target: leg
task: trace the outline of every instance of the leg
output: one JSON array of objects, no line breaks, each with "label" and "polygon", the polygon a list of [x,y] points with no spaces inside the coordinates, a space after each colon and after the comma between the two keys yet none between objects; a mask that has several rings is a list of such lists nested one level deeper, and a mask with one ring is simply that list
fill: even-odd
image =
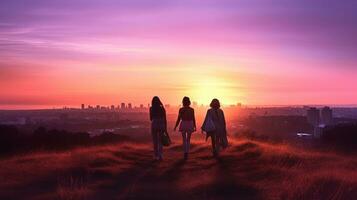
[{"label": "leg", "polygon": [[216,135],[216,150],[217,154],[220,152],[222,144],[222,139],[221,135]]},{"label": "leg", "polygon": [[215,157],[217,153],[216,149],[217,143],[216,138],[217,140],[216,135],[215,133],[211,133],[210,136],[211,134],[212,149],[213,154]]},{"label": "leg", "polygon": [[187,146],[188,146],[187,141],[187,132],[182,132],[183,144],[184,158],[185,161],[188,157]]},{"label": "leg", "polygon": [[186,136],[186,132],[182,132],[182,136],[183,146],[183,150],[185,154],[186,152],[187,141]]},{"label": "leg", "polygon": [[163,152],[163,147],[161,139],[162,137],[163,132],[162,134],[162,132],[158,132],[158,137],[157,135],[158,141],[158,156],[160,160],[162,160]]},{"label": "leg", "polygon": [[190,147],[190,140],[192,132],[191,134],[191,132],[187,132],[187,143],[185,144],[187,144],[186,148],[186,152],[189,153]]},{"label": "leg", "polygon": [[152,133],[153,147],[155,159],[157,159],[159,155],[158,154],[158,135],[157,131],[152,129],[152,131],[151,135]]}]

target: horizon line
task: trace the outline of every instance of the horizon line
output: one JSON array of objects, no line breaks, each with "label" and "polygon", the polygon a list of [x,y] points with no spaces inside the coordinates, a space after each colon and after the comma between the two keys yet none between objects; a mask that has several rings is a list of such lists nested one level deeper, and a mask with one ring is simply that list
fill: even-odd
[{"label": "horizon line", "polygon": [[[3,108],[0,104],[0,111],[21,111],[42,110],[55,110],[72,109],[76,109],[81,110],[81,105],[61,105],[63,106],[55,105],[6,105],[10,108]],[[335,107],[344,108],[342,107],[352,108],[356,108],[357,104],[242,104],[241,107],[244,108],[261,108],[294,107],[322,107],[324,106]],[[222,107],[224,107],[228,108],[234,106],[236,107],[239,104],[222,104]],[[141,105],[139,104],[132,104],[132,109],[140,109],[140,107],[134,105]],[[179,107],[181,107],[181,105],[176,105],[166,104],[164,105],[168,105],[172,108]],[[198,105],[194,107],[200,107],[202,106],[207,107],[210,105],[206,104],[198,104]],[[103,105],[97,104],[106,108],[109,107],[109,109],[111,105],[115,105],[116,104],[107,105]],[[85,110],[88,110],[88,106],[89,104],[88,103],[86,108],[85,106]],[[147,105],[143,104],[145,109]],[[96,110],[96,108],[94,105],[93,109]],[[117,105],[114,109],[118,109]],[[118,108],[121,109],[123,108]]]}]

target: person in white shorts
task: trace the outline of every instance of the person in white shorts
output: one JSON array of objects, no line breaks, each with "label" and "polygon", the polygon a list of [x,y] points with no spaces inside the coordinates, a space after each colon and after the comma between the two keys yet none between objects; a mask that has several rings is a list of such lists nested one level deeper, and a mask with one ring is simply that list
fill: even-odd
[{"label": "person in white shorts", "polygon": [[183,108],[180,108],[174,131],[176,131],[177,128],[180,123],[179,130],[182,134],[183,141],[184,159],[186,160],[188,157],[188,155],[190,147],[190,142],[191,134],[196,131],[196,122],[194,113],[194,109],[190,107],[191,103],[189,97],[184,97],[182,101]]}]

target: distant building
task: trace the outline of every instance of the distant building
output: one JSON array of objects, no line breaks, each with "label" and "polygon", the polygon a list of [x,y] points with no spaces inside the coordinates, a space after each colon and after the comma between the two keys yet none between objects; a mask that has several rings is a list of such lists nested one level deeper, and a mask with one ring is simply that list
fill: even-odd
[{"label": "distant building", "polygon": [[96,105],[96,109],[100,109],[102,107],[100,105]]},{"label": "distant building", "polygon": [[115,108],[115,106],[113,105],[111,105],[111,110],[114,110]]},{"label": "distant building", "polygon": [[197,107],[198,105],[199,104],[195,101],[193,101],[193,107]]},{"label": "distant building", "polygon": [[309,123],[315,127],[319,125],[320,123],[320,114],[318,109],[313,107],[307,110],[307,119],[308,123]]},{"label": "distant building", "polygon": [[324,107],[323,109],[322,107],[321,114],[321,123],[325,125],[331,125],[333,121],[333,114],[332,109],[328,107]]},{"label": "distant building", "polygon": [[81,109],[84,110],[85,109],[85,105],[83,104],[81,104]]},{"label": "distant building", "polygon": [[325,125],[319,125],[315,127],[314,128],[314,137],[317,138],[321,138],[321,137],[323,134],[325,127]]},{"label": "distant building", "polygon": [[142,104],[140,104],[140,109],[144,109],[144,105]]},{"label": "distant building", "polygon": [[125,103],[121,103],[121,109],[125,109],[126,107]]},{"label": "distant building", "polygon": [[128,103],[128,109],[132,109],[132,104],[130,103]]}]

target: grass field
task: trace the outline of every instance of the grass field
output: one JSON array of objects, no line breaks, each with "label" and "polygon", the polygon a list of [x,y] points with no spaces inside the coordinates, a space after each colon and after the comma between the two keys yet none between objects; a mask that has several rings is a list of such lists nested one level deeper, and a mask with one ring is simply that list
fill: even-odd
[{"label": "grass field", "polygon": [[46,152],[28,153],[24,155],[10,158],[3,158],[0,162],[0,199],[65,199],[69,200],[86,199],[218,199],[355,199],[357,195],[357,160],[355,156],[346,156],[329,153],[315,152],[294,148],[290,146],[265,143],[250,140],[243,139],[239,140],[231,140],[229,148],[222,153],[218,159],[212,158],[209,144],[198,140],[193,141],[190,157],[187,161],[183,161],[180,141],[164,149],[164,161],[155,163],[152,158],[152,149],[150,144],[121,143],[121,144],[76,149],[62,152]]}]

